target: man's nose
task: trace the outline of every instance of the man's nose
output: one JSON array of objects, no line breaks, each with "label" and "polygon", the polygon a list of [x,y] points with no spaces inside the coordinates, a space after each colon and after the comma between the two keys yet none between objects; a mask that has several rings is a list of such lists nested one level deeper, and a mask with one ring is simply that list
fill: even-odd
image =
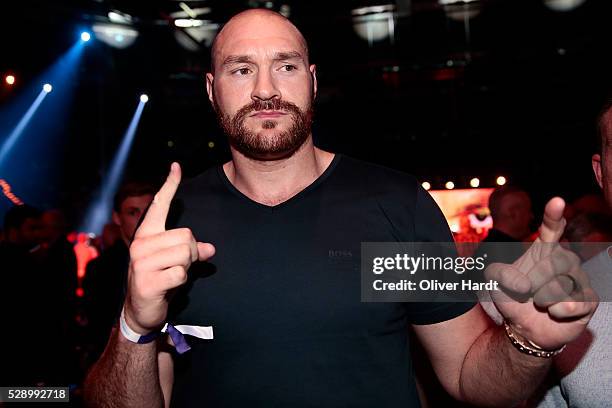
[{"label": "man's nose", "polygon": [[275,80],[269,71],[265,70],[260,70],[257,75],[255,86],[250,97],[255,100],[265,101],[275,99],[279,99],[281,96],[279,89],[277,87]]}]

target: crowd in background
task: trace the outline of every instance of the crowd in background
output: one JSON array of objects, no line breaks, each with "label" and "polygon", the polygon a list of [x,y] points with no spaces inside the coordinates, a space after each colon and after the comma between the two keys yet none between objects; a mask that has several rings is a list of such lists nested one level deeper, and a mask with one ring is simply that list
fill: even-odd
[{"label": "crowd in background", "polygon": [[100,236],[71,232],[62,211],[57,209],[42,211],[26,204],[13,207],[6,213],[0,243],[0,319],[4,328],[0,343],[0,385],[43,385],[70,386],[78,399],[80,385],[88,368],[100,357],[123,303],[129,258],[128,245],[141,216],[151,201],[156,190],[154,186],[142,183],[125,183],[115,195],[112,219],[105,227]]}]

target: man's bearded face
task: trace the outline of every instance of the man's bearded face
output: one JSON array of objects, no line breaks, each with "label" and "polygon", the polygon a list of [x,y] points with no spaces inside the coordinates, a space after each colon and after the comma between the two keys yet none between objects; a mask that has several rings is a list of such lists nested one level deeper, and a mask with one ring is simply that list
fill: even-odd
[{"label": "man's bearded face", "polygon": [[260,160],[273,160],[291,156],[298,148],[302,146],[310,134],[312,122],[312,102],[303,110],[291,102],[279,99],[275,99],[263,101],[258,99],[241,108],[232,116],[222,111],[215,98],[215,109],[220,125],[228,137],[231,146],[249,158]]}]

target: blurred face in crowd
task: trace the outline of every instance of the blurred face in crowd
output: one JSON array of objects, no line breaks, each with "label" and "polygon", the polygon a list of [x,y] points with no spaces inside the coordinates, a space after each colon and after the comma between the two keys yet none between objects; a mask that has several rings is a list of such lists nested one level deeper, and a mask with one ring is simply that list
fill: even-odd
[{"label": "blurred face in crowd", "polygon": [[251,10],[240,14],[230,20],[217,37],[213,49],[213,72],[207,74],[207,91],[221,125],[233,148],[248,157],[259,160],[273,160],[291,156],[310,136],[312,117],[312,104],[316,91],[316,80],[315,65],[309,65],[306,42],[297,28],[280,15],[264,10]]},{"label": "blurred face in crowd", "polygon": [[18,228],[14,228],[8,231],[7,237],[9,241],[15,244],[30,247],[40,244],[42,240],[42,228],[40,219],[36,218],[26,218],[22,224]]},{"label": "blurred face in crowd", "polygon": [[113,221],[120,227],[122,238],[128,246],[134,234],[139,221],[153,199],[153,195],[149,194],[144,195],[127,197],[121,204],[119,212],[113,212]]},{"label": "blurred face in crowd", "polygon": [[601,154],[595,154],[592,158],[593,169],[597,180],[602,190],[607,203],[610,209],[612,209],[612,109],[610,109],[602,116],[600,125],[601,137]]},{"label": "blurred face in crowd", "polygon": [[41,220],[44,232],[44,241],[48,243],[52,243],[61,237],[65,233],[66,225],[65,219],[62,213],[58,210],[50,210],[44,212],[41,218]]},{"label": "blurred face in crowd", "polygon": [[508,193],[502,201],[500,212],[502,218],[507,232],[516,239],[522,240],[531,233],[531,223],[534,217],[533,214],[531,200],[527,193],[522,191]]}]

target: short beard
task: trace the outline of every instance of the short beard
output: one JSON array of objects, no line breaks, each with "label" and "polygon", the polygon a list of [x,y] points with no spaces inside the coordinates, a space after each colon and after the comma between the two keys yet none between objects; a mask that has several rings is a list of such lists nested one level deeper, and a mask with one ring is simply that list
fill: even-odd
[{"label": "short beard", "polygon": [[[258,160],[275,160],[292,156],[304,143],[310,134],[313,114],[312,104],[309,105],[307,110],[303,111],[297,106],[290,102],[276,99],[267,101],[261,101],[257,100],[243,107],[232,117],[222,112],[214,99],[214,106],[220,125],[227,136],[231,146],[247,157]],[[255,132],[248,130],[245,126],[245,120],[250,113],[264,110],[270,110],[283,111],[289,113],[294,121],[290,129],[270,138],[266,138]],[[266,130],[273,129],[277,126],[276,120],[264,120],[261,127]]]}]

